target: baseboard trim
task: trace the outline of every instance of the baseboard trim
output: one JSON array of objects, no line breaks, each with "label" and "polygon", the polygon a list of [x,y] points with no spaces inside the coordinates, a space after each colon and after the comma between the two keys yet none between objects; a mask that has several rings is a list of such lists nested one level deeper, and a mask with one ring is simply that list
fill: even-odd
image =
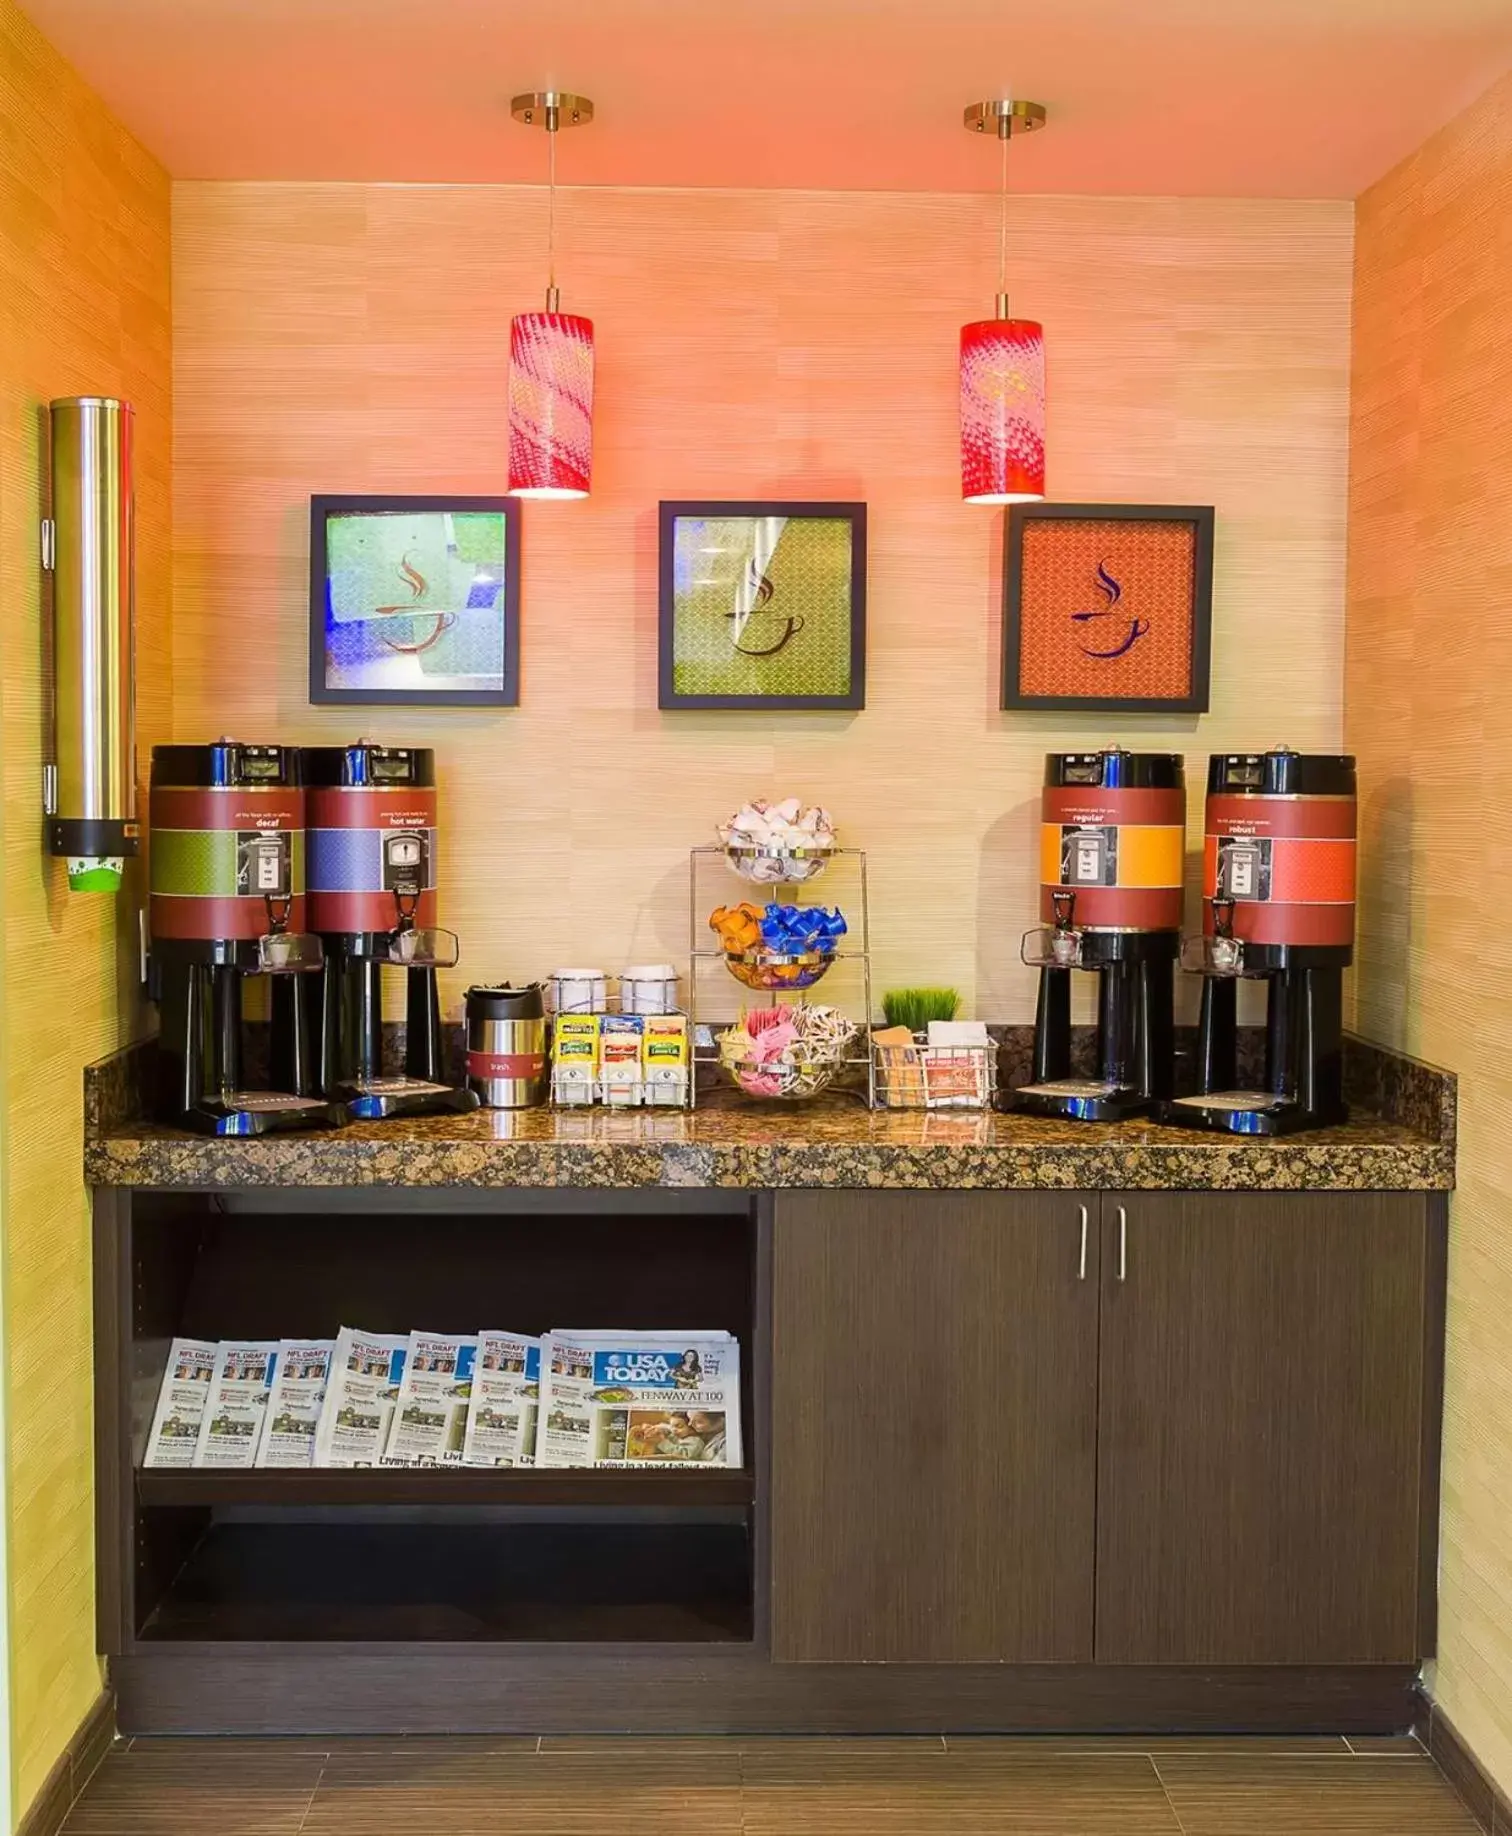
[{"label": "baseboard trim", "polygon": [[1412,1724],[1416,1666],[1246,1668],[772,1663],[755,1647],[736,1643],[665,1646],[476,1643],[216,1644],[164,1641],[111,1661],[120,1728],[132,1735],[172,1734],[611,1733],[669,1734],[1148,1733],[1402,1733]]},{"label": "baseboard trim", "polygon": [[1430,1698],[1424,1695],[1415,1731],[1433,1759],[1487,1836],[1512,1836],[1512,1802],[1498,1788],[1450,1721]]},{"label": "baseboard trim", "polygon": [[104,1688],[52,1768],[18,1825],[17,1836],[56,1836],[75,1802],[109,1750],[115,1736],[115,1699],[112,1690]]}]

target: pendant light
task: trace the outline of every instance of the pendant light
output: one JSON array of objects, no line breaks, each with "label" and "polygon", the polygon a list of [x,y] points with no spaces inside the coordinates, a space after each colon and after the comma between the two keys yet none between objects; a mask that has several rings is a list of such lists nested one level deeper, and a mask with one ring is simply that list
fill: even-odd
[{"label": "pendant light", "polygon": [[544,127],[548,137],[548,282],[544,311],[519,314],[512,319],[509,384],[509,493],[522,498],[567,499],[587,497],[591,480],[594,367],[594,327],[590,319],[561,311],[554,264],[555,230],[556,138],[561,128],[585,125],[593,119],[593,105],[589,98],[547,90],[515,96],[511,102],[511,116],[526,125]]},{"label": "pendant light", "polygon": [[962,497],[968,502],[991,505],[1044,499],[1045,374],[1043,328],[1039,322],[1011,317],[1007,289],[1007,163],[1010,138],[1043,128],[1047,110],[1036,102],[1001,100],[978,103],[965,110],[964,125],[975,134],[994,133],[1001,146],[1000,201],[1000,269],[995,318],[963,325],[960,336],[960,390]]}]

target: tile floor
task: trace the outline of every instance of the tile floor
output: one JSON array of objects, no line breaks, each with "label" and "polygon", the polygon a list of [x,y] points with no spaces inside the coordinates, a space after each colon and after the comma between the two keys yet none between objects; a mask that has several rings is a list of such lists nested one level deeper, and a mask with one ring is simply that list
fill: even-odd
[{"label": "tile floor", "polygon": [[946,1836],[1308,1836],[1475,1836],[1477,1825],[1421,1748],[1409,1738],[1348,1741],[1341,1738],[766,1739],[485,1736],[441,1739],[141,1740],[118,1743],[66,1820],[65,1836]]}]

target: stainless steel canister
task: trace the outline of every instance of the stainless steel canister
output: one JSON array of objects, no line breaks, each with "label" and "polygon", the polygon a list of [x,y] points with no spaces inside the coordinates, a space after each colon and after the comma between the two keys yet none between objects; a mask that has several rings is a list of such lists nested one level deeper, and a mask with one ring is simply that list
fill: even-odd
[{"label": "stainless steel canister", "polygon": [[465,996],[467,1082],[485,1107],[516,1110],[545,1103],[549,1086],[544,999],[539,984],[522,987],[473,987]]}]

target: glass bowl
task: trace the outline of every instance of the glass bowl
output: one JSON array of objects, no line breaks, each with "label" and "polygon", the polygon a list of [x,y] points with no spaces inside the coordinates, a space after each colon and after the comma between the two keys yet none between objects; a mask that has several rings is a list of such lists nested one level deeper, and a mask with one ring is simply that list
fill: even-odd
[{"label": "glass bowl", "polygon": [[822,874],[836,850],[833,844],[792,849],[773,849],[732,844],[725,847],[725,856],[732,870],[743,880],[760,885],[795,885],[807,883]]},{"label": "glass bowl", "polygon": [[824,977],[835,959],[834,954],[811,951],[798,954],[781,954],[762,946],[742,953],[727,953],[724,958],[727,969],[744,987],[765,992],[801,991],[812,987]]}]

